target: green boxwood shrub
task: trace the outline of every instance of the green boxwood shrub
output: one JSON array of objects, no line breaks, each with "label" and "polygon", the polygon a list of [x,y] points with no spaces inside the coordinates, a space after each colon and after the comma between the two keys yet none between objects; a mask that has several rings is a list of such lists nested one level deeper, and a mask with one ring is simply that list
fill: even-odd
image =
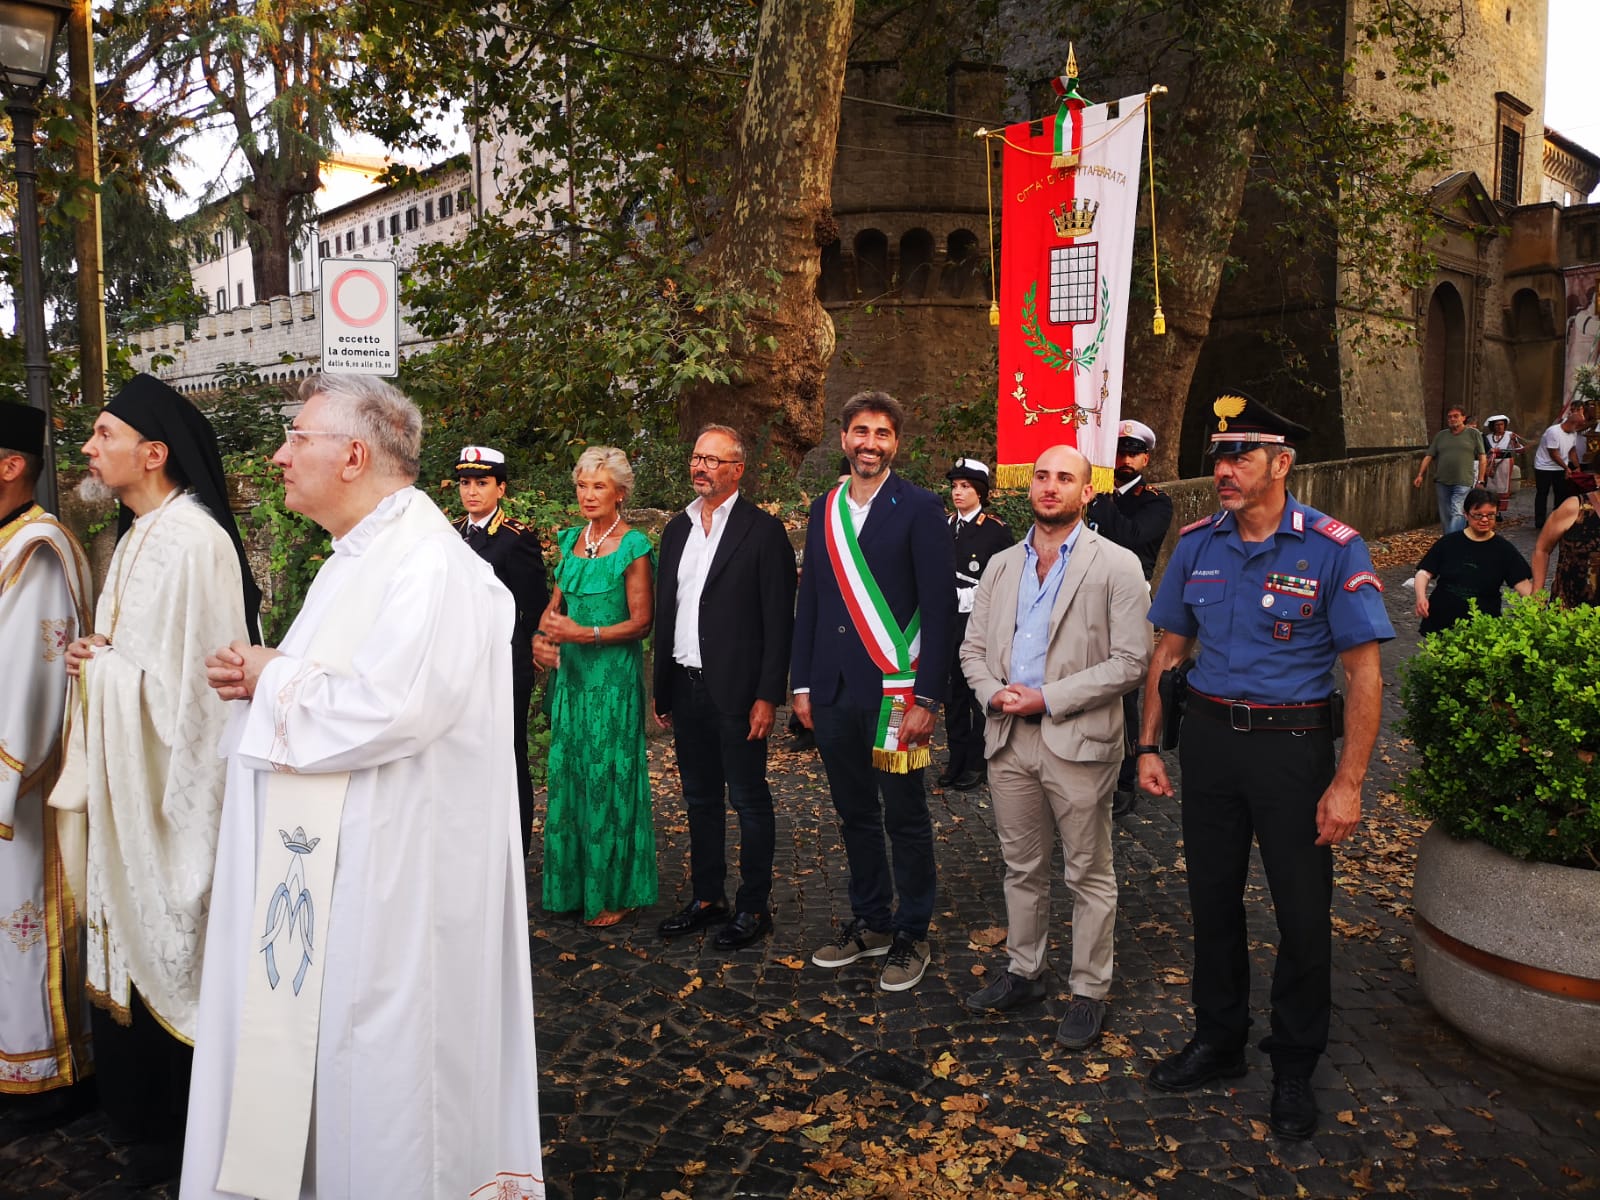
[{"label": "green boxwood shrub", "polygon": [[1429,818],[1453,837],[1478,840],[1520,859],[1600,869],[1600,617],[1600,609],[1546,607],[1542,597],[1510,598],[1501,618],[1480,614],[1426,638],[1402,672],[1405,715],[1398,728],[1413,740],[1421,761],[1402,784],[1402,794],[1412,811]]}]

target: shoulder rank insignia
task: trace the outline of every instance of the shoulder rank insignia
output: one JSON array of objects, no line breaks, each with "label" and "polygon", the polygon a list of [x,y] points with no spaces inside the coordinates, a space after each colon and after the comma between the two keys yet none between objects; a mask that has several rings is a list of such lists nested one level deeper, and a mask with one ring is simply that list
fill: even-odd
[{"label": "shoulder rank insignia", "polygon": [[1220,514],[1212,514],[1195,521],[1181,528],[1179,532],[1180,537],[1213,524],[1220,518]]},{"label": "shoulder rank insignia", "polygon": [[527,532],[528,526],[521,522],[513,518],[507,516],[502,519],[502,526],[517,534],[521,534]]},{"label": "shoulder rank insignia", "polygon": [[1382,582],[1378,575],[1371,571],[1362,571],[1357,573],[1343,583],[1343,590],[1353,593],[1361,587],[1370,585],[1381,593],[1384,591]]},{"label": "shoulder rank insignia", "polygon": [[1325,515],[1312,525],[1312,529],[1341,545],[1346,545],[1359,535],[1356,529],[1330,516]]},{"label": "shoulder rank insignia", "polygon": [[1136,493],[1153,495],[1158,497],[1164,494],[1158,488],[1147,483],[1141,483],[1134,489]]}]

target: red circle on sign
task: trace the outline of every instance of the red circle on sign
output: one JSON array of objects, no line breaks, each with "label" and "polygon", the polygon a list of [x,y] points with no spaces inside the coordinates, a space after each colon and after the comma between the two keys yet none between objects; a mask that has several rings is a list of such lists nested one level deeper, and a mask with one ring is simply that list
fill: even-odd
[{"label": "red circle on sign", "polygon": [[[330,303],[336,316],[344,323],[356,328],[365,328],[378,322],[386,312],[388,304],[388,296],[381,280],[373,272],[358,268],[343,272],[337,277],[330,292]],[[378,303],[371,314],[365,317],[355,317],[346,312],[340,301],[340,293],[346,283],[358,278],[366,280],[377,291]]]}]

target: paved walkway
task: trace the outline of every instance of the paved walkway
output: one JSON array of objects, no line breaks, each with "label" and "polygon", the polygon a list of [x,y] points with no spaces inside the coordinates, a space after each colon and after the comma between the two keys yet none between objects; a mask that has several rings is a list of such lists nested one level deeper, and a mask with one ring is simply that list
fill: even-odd
[{"label": "paved walkway", "polygon": [[[1411,968],[1409,905],[1412,843],[1421,826],[1392,797],[1410,754],[1386,727],[1398,711],[1396,667],[1415,647],[1408,565],[1382,569],[1399,638],[1385,649],[1386,725],[1367,792],[1369,821],[1337,859],[1335,1005],[1330,1051],[1313,1079],[1324,1118],[1319,1135],[1304,1144],[1279,1141],[1265,1127],[1271,1068],[1254,1048],[1246,1078],[1181,1097],[1154,1093],[1143,1080],[1152,1060],[1187,1040],[1190,944],[1177,802],[1147,798],[1116,830],[1116,863],[1122,886],[1109,1034],[1096,1052],[1067,1053],[1052,1042],[1065,994],[1071,900],[1057,883],[1054,998],[1024,1014],[992,1019],[967,1012],[961,1000],[1004,967],[1002,870],[986,791],[931,796],[941,872],[932,966],[920,987],[894,996],[876,990],[873,961],[832,972],[809,966],[809,954],[848,913],[844,859],[818,759],[786,749],[774,755],[779,815],[775,935],[766,947],[719,955],[705,937],[662,943],[654,925],[687,898],[686,832],[667,746],[653,747],[663,896],[655,908],[605,932],[531,912],[548,1185],[553,1198],[1024,1195],[1090,1197],[1357,1196],[1593,1195],[1600,1191],[1600,1096],[1535,1078],[1485,1056],[1437,1019],[1422,999]],[[24,1133],[12,1118],[0,1116],[0,1197],[131,1197],[96,1115],[51,1132]],[[1258,1031],[1266,1030],[1266,990],[1275,935],[1260,871],[1254,872],[1250,913]],[[1527,491],[1519,495],[1506,535],[1531,554]],[[537,896],[538,851],[529,889]]]}]

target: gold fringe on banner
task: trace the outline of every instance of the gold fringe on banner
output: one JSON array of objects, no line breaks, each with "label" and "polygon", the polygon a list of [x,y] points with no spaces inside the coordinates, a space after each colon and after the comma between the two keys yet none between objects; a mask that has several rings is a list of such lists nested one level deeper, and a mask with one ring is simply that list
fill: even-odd
[{"label": "gold fringe on banner", "polygon": [[931,764],[931,754],[929,748],[924,745],[908,751],[904,750],[891,751],[875,747],[872,752],[873,764],[876,769],[895,774],[906,774],[913,770],[925,768]]},{"label": "gold fringe on banner", "polygon": [[997,464],[995,476],[995,486],[1002,489],[1026,489],[1031,483],[1033,464]]}]

